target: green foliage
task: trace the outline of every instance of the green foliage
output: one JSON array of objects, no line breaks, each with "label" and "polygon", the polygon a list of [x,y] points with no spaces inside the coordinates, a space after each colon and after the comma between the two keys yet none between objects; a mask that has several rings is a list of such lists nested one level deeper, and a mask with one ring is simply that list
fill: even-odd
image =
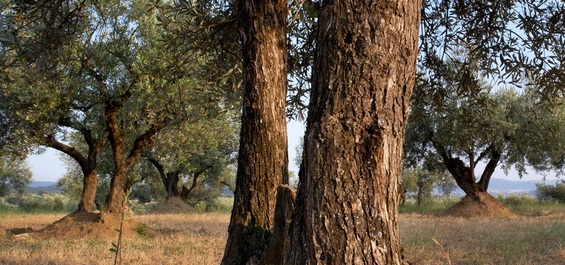
[{"label": "green foliage", "polygon": [[[86,164],[96,163],[96,157],[107,137],[109,118],[108,111],[117,107],[119,131],[126,139],[112,140],[111,144],[125,144],[117,148],[125,152],[116,152],[111,155],[135,155],[152,143],[149,139],[165,127],[189,121],[207,120],[227,111],[236,111],[239,79],[238,61],[231,56],[226,56],[228,42],[204,36],[221,36],[229,34],[213,34],[206,30],[206,23],[217,23],[226,17],[227,9],[218,11],[191,8],[197,3],[181,2],[181,8],[172,7],[173,2],[157,3],[153,1],[82,1],[64,3],[60,9],[48,1],[44,4],[2,2],[2,22],[0,71],[0,123],[4,124],[2,137],[23,149],[32,149],[39,145],[53,147],[70,155],[85,169]],[[132,176],[130,186],[140,179]],[[209,40],[215,45],[194,45],[205,43]],[[101,170],[103,175],[114,170]],[[70,182],[62,185],[67,186],[71,192]],[[236,35],[237,31],[226,31]],[[108,169],[112,163],[106,163]]]},{"label": "green foliage", "polygon": [[[444,74],[449,71],[445,61],[457,57],[461,46],[468,50],[467,58],[462,65],[472,65],[470,73],[479,73],[498,83],[507,83],[517,87],[533,86],[542,100],[550,102],[557,97],[564,97],[563,85],[565,78],[562,69],[565,40],[564,16],[565,4],[560,1],[534,0],[480,1],[435,1],[424,1],[420,34],[420,55],[418,59],[419,72],[426,81],[426,90],[434,94],[435,100],[442,100],[450,95],[449,88],[443,87],[445,80],[452,78]],[[455,79],[464,84],[468,80],[469,74],[458,70],[459,74]],[[462,87],[461,91],[473,93],[477,87]]]},{"label": "green foliage", "polygon": [[497,195],[497,200],[507,206],[511,207],[515,207],[521,205],[534,204],[538,203],[538,200],[534,197],[528,194],[517,194],[513,193],[511,194],[503,195],[501,194]]},{"label": "green foliage", "polygon": [[418,204],[416,200],[412,199],[407,199],[406,202],[399,207],[399,213],[407,213],[430,214],[440,214],[459,201],[460,201],[460,198],[451,196],[445,196],[441,197],[433,197],[429,199],[424,203]]},{"label": "green foliage", "polygon": [[231,212],[233,205],[233,197],[218,197],[213,199],[205,201],[201,201],[196,204],[195,208],[197,212],[223,212],[227,213]]},{"label": "green foliage", "polygon": [[[418,81],[406,130],[404,165],[436,168],[445,162],[445,158],[453,158],[465,163],[469,170],[474,172],[476,165],[495,160],[505,171],[514,166],[521,176],[529,166],[538,171],[561,170],[565,164],[565,155],[562,150],[565,146],[565,134],[561,128],[565,128],[565,109],[562,104],[550,105],[541,105],[536,99],[537,95],[531,89],[520,92],[510,87],[496,88],[481,79],[481,72],[473,72],[478,62],[469,60],[467,52],[460,50],[457,58],[452,58],[444,64],[441,86],[444,94],[441,98],[429,91],[430,81],[423,76]],[[481,175],[480,177],[490,178],[491,174]],[[558,103],[562,100],[555,99]]]},{"label": "green foliage", "polygon": [[136,228],[135,229],[138,235],[145,236],[149,235],[148,234],[148,230],[150,229],[146,224],[140,223],[136,226]]},{"label": "green foliage", "polygon": [[226,186],[233,188],[235,180],[235,164],[238,145],[238,137],[239,127],[233,113],[227,111],[216,116],[212,116],[205,120],[201,119],[189,121],[172,127],[164,133],[159,136],[155,147],[144,154],[148,161],[154,166],[154,170],[148,170],[147,175],[151,174],[155,180],[160,182],[162,178],[168,178],[173,174],[178,174],[179,178],[178,183],[173,183],[174,187],[188,204],[194,205],[200,201],[217,198]]},{"label": "green foliage", "polygon": [[554,185],[550,185],[541,183],[536,184],[536,197],[541,200],[550,201],[556,201],[561,203],[565,203],[565,181],[560,181],[562,182],[558,182]]},{"label": "green foliage", "polygon": [[32,180],[33,175],[25,160],[21,158],[12,156],[2,155],[0,158],[0,197],[4,196],[11,192],[15,192],[21,195],[26,191],[27,186]]},{"label": "green foliage", "polygon": [[77,163],[72,159],[68,157],[63,157],[63,161],[67,167],[67,173],[57,180],[57,187],[61,188],[64,195],[68,197],[78,201],[81,197],[83,188],[83,175]]},{"label": "green foliage", "polygon": [[403,192],[406,193],[416,193],[416,200],[417,204],[422,204],[433,198],[433,191],[438,190],[442,192],[444,196],[449,196],[456,187],[455,182],[444,169],[438,170],[429,169],[425,170],[421,168],[403,168],[402,182]]},{"label": "green foliage", "polygon": [[6,197],[0,207],[15,212],[38,213],[68,213],[76,210],[78,203],[76,200],[72,200],[60,194],[44,194],[40,195],[36,194],[29,194],[24,196],[14,196]]}]

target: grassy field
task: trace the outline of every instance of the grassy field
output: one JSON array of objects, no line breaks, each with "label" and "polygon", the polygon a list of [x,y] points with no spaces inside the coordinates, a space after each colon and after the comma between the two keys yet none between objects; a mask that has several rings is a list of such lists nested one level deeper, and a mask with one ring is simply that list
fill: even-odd
[{"label": "grassy field", "polygon": [[[400,230],[406,259],[413,264],[565,264],[565,208],[562,204],[553,206],[525,208],[525,216],[505,219],[491,219],[440,217],[432,214],[404,213],[400,215]],[[155,238],[139,238],[126,241],[123,251],[123,264],[219,264],[224,248],[229,217],[229,213],[200,213],[181,215],[136,215],[134,219],[154,229],[162,235]],[[0,264],[113,264],[114,254],[109,251],[112,241],[86,240],[44,240],[26,239],[18,240],[4,237],[0,242]],[[64,214],[9,214],[0,216],[0,227],[3,231],[10,228],[29,227],[39,229],[61,218]]]}]

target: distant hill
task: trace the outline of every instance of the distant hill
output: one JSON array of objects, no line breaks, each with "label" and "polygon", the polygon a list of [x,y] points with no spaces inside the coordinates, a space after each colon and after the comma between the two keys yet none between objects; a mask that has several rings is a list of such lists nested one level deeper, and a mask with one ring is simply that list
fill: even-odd
[{"label": "distant hill", "polygon": [[30,187],[34,188],[38,187],[42,187],[56,185],[56,182],[50,181],[33,181],[27,186]]},{"label": "distant hill", "polygon": [[28,186],[28,187],[26,191],[28,193],[60,193],[63,191],[58,187],[56,186],[56,182],[48,181],[32,181]]}]

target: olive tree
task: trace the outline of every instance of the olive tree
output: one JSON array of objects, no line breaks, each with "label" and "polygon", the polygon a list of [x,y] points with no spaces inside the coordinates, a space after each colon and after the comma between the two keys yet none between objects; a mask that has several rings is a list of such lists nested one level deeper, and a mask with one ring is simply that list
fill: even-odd
[{"label": "olive tree", "polygon": [[33,175],[25,160],[21,158],[7,155],[2,155],[0,158],[0,197],[4,196],[11,192],[22,194],[26,191],[28,185],[32,180]]}]

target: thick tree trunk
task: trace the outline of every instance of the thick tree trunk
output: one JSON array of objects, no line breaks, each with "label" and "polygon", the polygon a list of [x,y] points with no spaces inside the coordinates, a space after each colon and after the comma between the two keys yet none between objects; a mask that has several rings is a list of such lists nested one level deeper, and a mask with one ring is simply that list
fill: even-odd
[{"label": "thick tree trunk", "polygon": [[446,167],[455,180],[459,188],[461,188],[469,198],[477,201],[481,200],[480,192],[487,192],[489,182],[497,166],[501,156],[499,152],[491,151],[491,157],[484,170],[479,181],[477,182],[475,177],[474,168],[466,165],[461,159],[454,157],[448,152],[441,148],[437,148],[442,158]]},{"label": "thick tree trunk", "polygon": [[[75,148],[58,141],[52,136],[48,136],[44,139],[47,146],[63,152],[73,158],[79,165],[83,174],[83,189],[78,206],[77,212],[86,211],[91,212],[94,208],[94,204],[98,181],[97,176],[97,168],[98,170],[97,157],[101,148],[105,144],[105,139],[96,139],[91,131],[86,129],[82,129],[81,132],[88,146],[88,154],[86,157]],[[61,121],[62,124],[69,127],[72,127]]]},{"label": "thick tree trunk", "polygon": [[180,172],[178,171],[173,171],[175,172],[170,172],[166,173],[165,183],[165,188],[167,193],[166,198],[167,199],[174,197],[180,197],[179,185],[180,177]]},{"label": "thick tree trunk", "polygon": [[171,172],[166,172],[164,167],[157,159],[151,158],[147,158],[150,163],[158,170],[160,176],[166,192],[166,199],[174,197],[180,197],[180,193],[178,185],[179,185],[180,175],[181,172],[178,170]]},{"label": "thick tree trunk", "polygon": [[104,220],[107,216],[111,216],[119,218],[126,208],[127,204],[127,184],[126,186],[127,179],[127,175],[128,169],[122,167],[115,170],[112,177],[110,185],[110,190],[107,196],[104,208],[102,212],[102,219]]},{"label": "thick tree trunk", "polygon": [[304,154],[296,205],[291,227],[291,246],[285,257],[285,264],[398,264],[403,262],[398,228],[397,209],[401,194],[402,147],[410,97],[414,83],[421,1],[417,0],[382,1],[363,1],[343,0],[339,1],[325,1],[320,12],[312,89],[308,115]]},{"label": "thick tree trunk", "polygon": [[296,198],[295,192],[289,185],[280,185],[277,190],[275,217],[275,224],[272,239],[258,265],[263,265],[280,264],[283,259],[284,261],[285,250],[289,248],[290,242],[290,236],[289,232],[290,228],[291,216],[294,210],[295,196]]},{"label": "thick tree trunk", "polygon": [[101,214],[102,220],[110,216],[120,218],[126,207],[127,198],[126,197],[130,187],[127,180],[127,175],[132,166],[138,161],[145,149],[151,146],[155,143],[155,136],[167,123],[166,119],[152,126],[140,136],[136,138],[127,156],[125,150],[125,139],[120,127],[120,123],[118,120],[118,113],[125,103],[131,95],[129,92],[114,100],[110,100],[106,103],[105,116],[109,133],[108,136],[112,149],[112,153],[114,161],[114,170],[108,195],[106,199],[105,206]]},{"label": "thick tree trunk", "polygon": [[480,198],[479,193],[480,191],[477,184],[475,178],[474,171],[469,167],[460,159],[456,157],[452,157],[451,154],[444,150],[436,148],[440,154],[446,167],[450,173],[454,178],[458,187],[464,191],[466,195],[475,200],[479,200]]},{"label": "thick tree trunk", "polygon": [[492,154],[491,158],[485,167],[485,168],[478,183],[479,189],[482,192],[487,192],[488,186],[491,178],[500,160],[501,156],[499,152],[493,151]]},{"label": "thick tree trunk", "polygon": [[239,0],[238,7],[243,55],[243,108],[234,205],[230,222],[228,238],[222,264],[246,264],[252,260],[259,260],[267,244],[274,225],[274,216],[276,201],[276,190],[279,184],[288,182],[288,168],[286,122],[285,112],[287,83],[286,76],[286,29],[287,1],[283,0],[264,1],[260,0]]},{"label": "thick tree trunk", "polygon": [[77,211],[86,211],[90,212],[93,211],[94,204],[97,188],[98,181],[97,176],[97,167],[87,172],[83,172],[84,176],[83,185],[83,189],[80,202],[79,202]]}]

